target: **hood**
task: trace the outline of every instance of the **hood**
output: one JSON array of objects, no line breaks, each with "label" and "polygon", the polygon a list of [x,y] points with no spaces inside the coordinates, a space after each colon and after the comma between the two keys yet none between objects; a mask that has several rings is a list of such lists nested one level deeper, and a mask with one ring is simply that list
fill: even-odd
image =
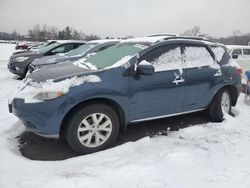
[{"label": "hood", "polygon": [[27,51],[29,52],[23,52],[15,54],[12,55],[12,58],[21,57],[29,57],[34,56],[41,57],[42,55],[35,52],[33,52]]},{"label": "hood", "polygon": [[35,81],[36,82],[44,82],[48,80],[58,80],[58,81],[76,76],[81,76],[87,74],[96,72],[96,71],[83,68],[80,67],[71,63],[66,63],[64,64],[57,64],[49,66],[34,72],[27,76],[27,78],[29,78]]},{"label": "hood", "polygon": [[32,65],[36,66],[40,67],[38,66],[50,65],[59,63],[67,61],[74,59],[73,58],[57,54],[55,55],[49,56],[45,56],[32,62]]},{"label": "hood", "polygon": [[28,50],[19,50],[21,51],[17,51],[13,52],[13,55],[23,53],[32,52]]}]

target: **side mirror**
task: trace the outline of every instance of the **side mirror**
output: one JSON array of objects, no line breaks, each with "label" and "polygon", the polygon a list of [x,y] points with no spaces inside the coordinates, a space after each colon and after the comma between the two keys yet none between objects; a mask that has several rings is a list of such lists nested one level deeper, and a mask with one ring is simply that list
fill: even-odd
[{"label": "side mirror", "polygon": [[232,57],[234,59],[238,59],[238,54],[233,54]]},{"label": "side mirror", "polygon": [[153,75],[155,70],[154,66],[148,62],[147,61],[143,61],[141,62],[137,65],[135,65],[135,70],[138,74],[145,75]]}]

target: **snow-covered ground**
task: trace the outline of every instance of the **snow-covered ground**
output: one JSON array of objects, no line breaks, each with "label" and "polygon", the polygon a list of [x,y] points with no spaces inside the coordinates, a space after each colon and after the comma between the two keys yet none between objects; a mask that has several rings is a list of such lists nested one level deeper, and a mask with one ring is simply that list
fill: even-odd
[{"label": "snow-covered ground", "polygon": [[18,149],[18,144],[15,137],[21,134],[26,129],[14,115],[8,113],[7,103],[8,98],[19,84],[21,82],[12,78],[16,77],[9,73],[7,69],[7,60],[14,49],[15,45],[5,44],[0,44],[0,158],[0,188],[70,188],[81,187],[103,188],[132,187],[145,188],[149,187],[158,188],[212,188],[250,188],[250,106],[245,104],[243,94],[240,98],[236,108],[233,109],[236,117],[227,116],[223,123],[209,123],[197,125],[174,132],[169,132],[168,136],[159,136],[151,138],[147,137],[135,142],[131,142],[97,153],[73,158],[61,161],[33,161],[26,158],[21,155]]}]

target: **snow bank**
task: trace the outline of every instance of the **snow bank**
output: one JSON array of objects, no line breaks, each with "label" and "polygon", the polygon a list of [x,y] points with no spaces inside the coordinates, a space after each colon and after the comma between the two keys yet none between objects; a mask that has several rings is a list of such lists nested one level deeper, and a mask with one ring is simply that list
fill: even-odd
[{"label": "snow bank", "polygon": [[135,142],[130,142],[101,152],[60,161],[35,161],[25,158],[19,153],[16,138],[25,130],[23,125],[17,119],[13,114],[8,114],[7,98],[21,82],[13,79],[13,75],[10,74],[6,68],[7,62],[0,63],[0,120],[1,124],[0,129],[0,188],[54,188],[58,187],[63,188],[79,188],[84,187],[101,188],[141,188],[160,188],[165,187],[178,188],[182,187],[189,188],[195,188],[197,187],[208,188],[214,187],[219,188],[249,188],[250,184],[250,153],[249,149],[250,141],[250,107],[244,99],[244,95],[240,96],[237,106],[233,110],[237,117],[227,116],[224,122],[220,123],[207,123],[197,125],[174,132],[169,132],[167,136],[159,136],[151,138],[147,137]]},{"label": "snow bank", "polygon": [[17,45],[13,44],[10,44],[0,43],[0,61],[5,61],[9,60],[10,57],[15,50],[15,46]]}]

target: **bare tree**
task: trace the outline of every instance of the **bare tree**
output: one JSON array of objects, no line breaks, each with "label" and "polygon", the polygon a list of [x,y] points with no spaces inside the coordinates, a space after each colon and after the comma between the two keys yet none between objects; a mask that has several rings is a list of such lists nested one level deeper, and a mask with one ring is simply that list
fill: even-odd
[{"label": "bare tree", "polygon": [[96,35],[94,35],[90,34],[92,35],[87,35],[85,38],[86,41],[96,40],[100,39],[100,37]]},{"label": "bare tree", "polygon": [[200,36],[201,34],[201,30],[199,26],[195,26],[192,28],[187,30],[182,34],[180,35],[187,36]]},{"label": "bare tree", "polygon": [[58,28],[53,26],[54,27],[49,27],[48,30],[48,39],[57,39],[58,37],[58,33],[59,29]]}]

